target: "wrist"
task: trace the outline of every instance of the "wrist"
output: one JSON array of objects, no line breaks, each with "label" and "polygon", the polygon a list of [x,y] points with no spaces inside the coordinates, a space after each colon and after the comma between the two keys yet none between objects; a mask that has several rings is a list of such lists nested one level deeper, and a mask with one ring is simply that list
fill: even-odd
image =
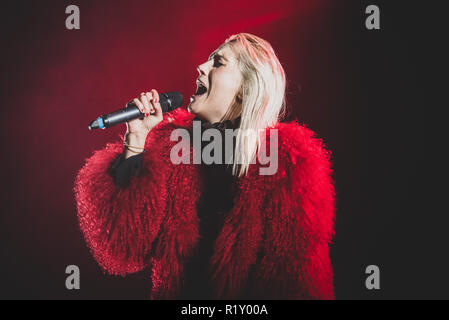
[{"label": "wrist", "polygon": [[125,134],[124,141],[124,158],[127,159],[132,156],[145,152],[145,148],[144,150],[147,134],[135,133],[128,132]]},{"label": "wrist", "polygon": [[128,132],[125,134],[124,141],[125,143],[129,145],[135,146],[139,148],[144,148],[146,140],[148,133],[141,133]]},{"label": "wrist", "polygon": [[135,156],[143,153],[145,151],[139,152],[141,151],[134,151],[131,149],[127,147],[125,147],[123,156],[125,160],[133,156]]}]

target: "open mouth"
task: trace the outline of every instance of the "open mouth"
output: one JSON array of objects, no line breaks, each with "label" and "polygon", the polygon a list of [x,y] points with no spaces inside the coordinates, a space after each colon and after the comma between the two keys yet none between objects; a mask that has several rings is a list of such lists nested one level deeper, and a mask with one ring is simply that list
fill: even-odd
[{"label": "open mouth", "polygon": [[203,83],[197,82],[198,87],[197,88],[196,93],[195,91],[195,96],[200,96],[206,93],[207,91],[207,87],[202,84]]}]

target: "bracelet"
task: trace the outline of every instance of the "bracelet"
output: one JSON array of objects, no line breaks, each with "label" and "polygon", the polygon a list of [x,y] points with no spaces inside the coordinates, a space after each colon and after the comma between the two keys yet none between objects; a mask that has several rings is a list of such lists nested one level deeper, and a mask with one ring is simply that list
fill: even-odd
[{"label": "bracelet", "polygon": [[124,146],[133,148],[137,149],[146,150],[144,148],[140,147],[132,146],[126,143],[128,142],[124,141]]},{"label": "bracelet", "polygon": [[[126,149],[127,149],[135,153],[139,153],[147,151],[144,148],[140,147],[132,146],[127,143],[125,139],[123,142],[123,143]],[[131,148],[136,149],[141,151],[136,151],[131,149]]]},{"label": "bracelet", "polygon": [[[142,153],[143,151],[143,154],[146,150],[143,148],[131,146],[125,143],[124,145],[126,149],[127,149],[135,153]],[[137,149],[137,151],[132,149],[132,148]]]}]

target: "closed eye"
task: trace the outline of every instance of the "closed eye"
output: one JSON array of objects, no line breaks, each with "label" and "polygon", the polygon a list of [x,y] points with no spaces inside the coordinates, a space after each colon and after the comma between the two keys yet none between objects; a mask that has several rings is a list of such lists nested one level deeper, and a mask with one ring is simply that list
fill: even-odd
[{"label": "closed eye", "polygon": [[223,65],[220,61],[220,58],[216,56],[214,58],[214,67],[219,67]]}]

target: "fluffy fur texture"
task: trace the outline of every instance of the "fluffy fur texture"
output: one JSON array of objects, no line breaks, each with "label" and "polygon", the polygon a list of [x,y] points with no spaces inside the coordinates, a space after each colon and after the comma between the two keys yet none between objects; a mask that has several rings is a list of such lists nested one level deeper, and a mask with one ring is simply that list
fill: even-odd
[{"label": "fluffy fur texture", "polygon": [[[210,262],[210,275],[217,298],[322,299],[334,299],[332,264],[329,255],[329,246],[334,233],[335,200],[329,152],[310,129],[293,122],[286,124],[278,123],[273,127],[278,129],[279,143],[279,165],[277,173],[271,176],[259,176],[259,164],[251,165],[248,174],[238,179],[238,189],[233,208],[227,215],[221,231],[214,245],[214,252]],[[104,271],[116,275],[124,275],[142,270],[146,266],[151,267],[153,284],[151,299],[174,299],[182,283],[184,263],[193,253],[199,239],[199,220],[196,213],[196,206],[202,191],[202,184],[197,164],[173,165],[170,160],[170,148],[178,142],[170,142],[170,133],[175,128],[191,126],[193,116],[183,109],[178,109],[164,116],[164,120],[148,135],[146,145],[150,151],[145,154],[141,176],[132,178],[130,186],[125,189],[117,188],[108,172],[108,166],[123,150],[122,143],[109,144],[91,156],[77,175],[74,188],[80,225],[92,254]]]}]

